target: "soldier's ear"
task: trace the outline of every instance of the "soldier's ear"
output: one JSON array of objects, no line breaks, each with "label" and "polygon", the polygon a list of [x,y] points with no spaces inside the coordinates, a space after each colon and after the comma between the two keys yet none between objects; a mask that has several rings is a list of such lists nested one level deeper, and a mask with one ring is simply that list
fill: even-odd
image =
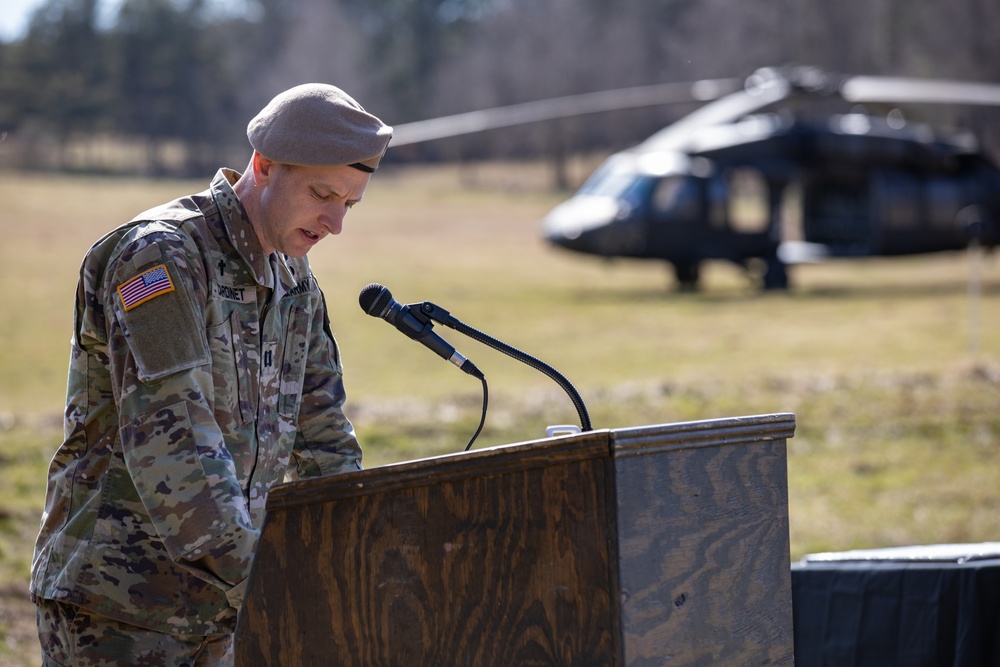
[{"label": "soldier's ear", "polygon": [[275,162],[255,151],[251,161],[251,166],[255,183],[259,186],[266,184],[270,178],[272,170],[276,164]]}]

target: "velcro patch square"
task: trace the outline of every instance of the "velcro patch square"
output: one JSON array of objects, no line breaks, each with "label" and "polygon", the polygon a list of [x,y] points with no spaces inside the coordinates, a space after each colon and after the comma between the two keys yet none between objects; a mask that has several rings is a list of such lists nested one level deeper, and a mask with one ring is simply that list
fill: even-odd
[{"label": "velcro patch square", "polygon": [[158,296],[172,292],[175,288],[165,265],[160,264],[118,286],[118,293],[121,299],[123,307],[127,311]]}]

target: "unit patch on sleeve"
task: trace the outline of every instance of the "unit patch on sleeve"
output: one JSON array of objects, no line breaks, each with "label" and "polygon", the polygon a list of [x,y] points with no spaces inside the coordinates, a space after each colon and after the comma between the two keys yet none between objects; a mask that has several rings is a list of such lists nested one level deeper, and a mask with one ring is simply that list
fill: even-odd
[{"label": "unit patch on sleeve", "polygon": [[137,306],[154,298],[174,291],[175,287],[165,265],[161,264],[144,272],[122,284],[118,288],[118,293],[121,299],[123,307],[126,312]]}]

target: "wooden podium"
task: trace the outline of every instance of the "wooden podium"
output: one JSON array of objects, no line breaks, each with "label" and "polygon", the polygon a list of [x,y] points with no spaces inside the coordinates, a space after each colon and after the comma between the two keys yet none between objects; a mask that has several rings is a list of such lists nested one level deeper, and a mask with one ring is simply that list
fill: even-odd
[{"label": "wooden podium", "polygon": [[794,415],[775,414],[590,432],[413,461],[336,476],[280,485],[273,489],[236,636],[236,666],[355,666],[359,667],[581,665],[607,666],[792,664],[793,640],[787,502],[786,441],[795,431]]}]

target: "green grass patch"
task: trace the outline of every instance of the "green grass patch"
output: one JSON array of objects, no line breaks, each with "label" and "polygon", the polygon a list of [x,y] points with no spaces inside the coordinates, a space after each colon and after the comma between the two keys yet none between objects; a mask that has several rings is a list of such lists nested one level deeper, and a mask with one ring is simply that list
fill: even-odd
[{"label": "green grass patch", "polygon": [[0,666],[39,665],[40,661],[33,607],[28,598],[28,581],[34,542],[38,530],[45,488],[46,472],[50,458],[61,437],[61,427],[41,424],[11,424],[9,420],[0,426]]},{"label": "green grass patch", "polygon": [[2,471],[3,485],[0,494],[0,581],[7,582],[14,578],[26,581],[30,568],[30,558],[41,512],[41,501],[44,496],[48,463],[61,437],[61,427],[38,427],[30,428],[23,426],[0,430],[0,467]]}]

